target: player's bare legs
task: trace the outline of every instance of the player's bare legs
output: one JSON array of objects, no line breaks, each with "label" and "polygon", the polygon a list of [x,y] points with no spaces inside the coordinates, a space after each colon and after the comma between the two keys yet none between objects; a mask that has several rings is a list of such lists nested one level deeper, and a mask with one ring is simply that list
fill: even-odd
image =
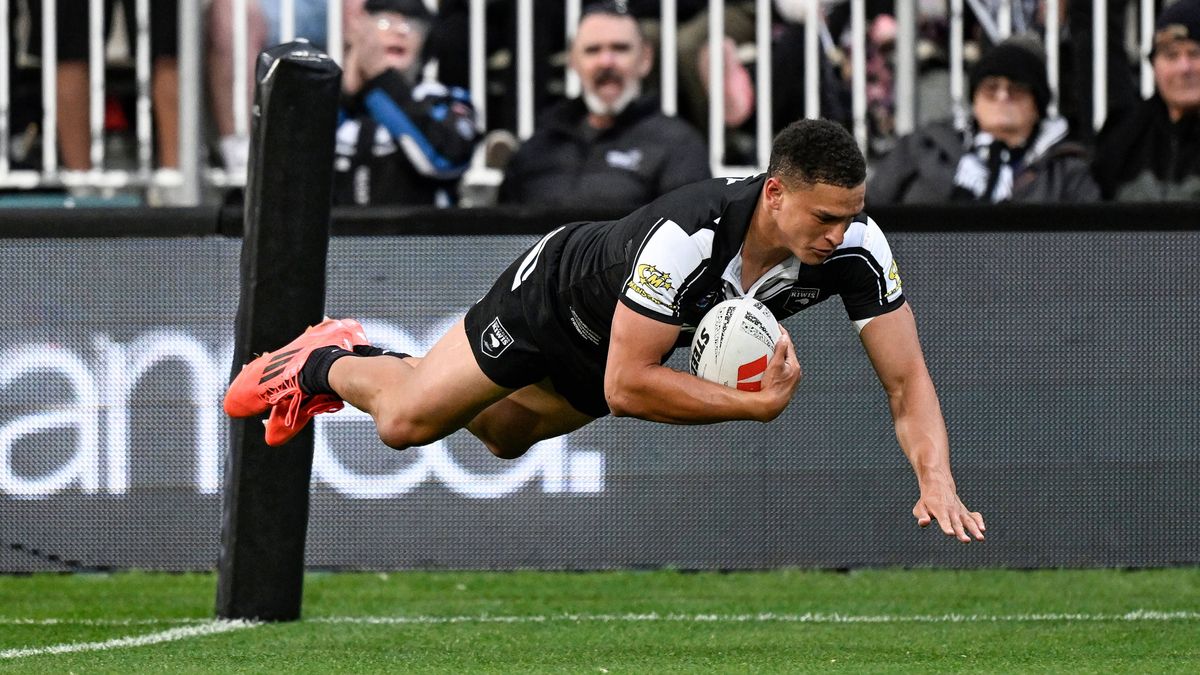
[{"label": "player's bare legs", "polygon": [[461,319],[414,367],[390,355],[363,358],[345,357],[334,362],[328,373],[329,386],[344,401],[373,416],[381,440],[391,447],[399,449],[428,444],[464,427],[480,412],[514,391],[495,384],[480,369],[470,348]]},{"label": "player's bare legs", "polygon": [[578,411],[557,393],[547,381],[522,388],[496,402],[478,414],[465,428],[483,442],[495,456],[505,459],[514,459],[521,456],[535,443],[571,432],[591,422],[594,418]]},{"label": "player's bare legs", "polygon": [[594,419],[573,408],[547,380],[515,390],[497,385],[478,367],[461,320],[423,358],[397,354],[371,346],[360,324],[351,319],[326,319],[276,351],[264,353],[243,367],[228,388],[223,405],[226,413],[235,418],[253,417],[269,411],[265,429],[267,445],[282,446],[302,430],[315,415],[340,410],[346,401],[373,416],[381,441],[397,449],[428,444],[464,427],[478,437],[498,458],[518,458],[534,443],[573,431]]},{"label": "player's bare legs", "polygon": [[[466,426],[466,430],[481,440],[492,453],[501,459],[515,459],[523,455],[530,447],[538,442],[574,431],[596,419],[577,410],[558,394],[548,380],[519,389],[479,412]],[[400,363],[415,369],[424,359],[416,356],[406,356]]]},{"label": "player's bare legs", "polygon": [[388,355],[362,358],[346,357],[333,362],[328,375],[329,385],[342,399],[373,416],[381,440],[389,446],[400,449],[432,442],[464,427],[481,439],[492,452],[502,458],[517,458],[536,442],[574,430],[594,419],[575,410],[545,382],[515,391],[495,384],[480,369],[470,348],[464,326],[460,320],[423,358],[398,359]]}]

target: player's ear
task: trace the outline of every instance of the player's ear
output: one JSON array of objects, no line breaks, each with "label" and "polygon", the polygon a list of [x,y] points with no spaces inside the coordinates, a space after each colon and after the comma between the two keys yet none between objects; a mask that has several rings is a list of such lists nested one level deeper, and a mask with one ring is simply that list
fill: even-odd
[{"label": "player's ear", "polygon": [[783,196],[786,189],[781,179],[777,176],[769,176],[766,180],[763,187],[763,197],[766,201],[768,206],[773,209],[777,209],[781,208]]}]

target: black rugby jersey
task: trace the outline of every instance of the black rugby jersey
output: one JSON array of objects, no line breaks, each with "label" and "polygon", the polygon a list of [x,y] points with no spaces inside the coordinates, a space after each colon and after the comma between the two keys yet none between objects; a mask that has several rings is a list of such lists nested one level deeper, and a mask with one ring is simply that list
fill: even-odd
[{"label": "black rugby jersey", "polygon": [[549,297],[558,299],[552,310],[563,329],[592,345],[606,349],[617,299],[634,311],[659,321],[681,326],[683,331],[676,347],[689,344],[694,328],[709,308],[723,300],[751,294],[766,305],[779,320],[840,294],[850,319],[859,322],[894,310],[904,303],[897,267],[881,229],[862,213],[849,226],[842,245],[820,265],[807,265],[792,257],[768,271],[744,294],[740,286],[741,247],[765,180],[765,175],[742,179],[710,179],[679,188],[619,220],[573,224],[562,227],[543,238],[526,257],[514,283],[514,289],[532,274],[540,259],[546,267],[544,279]]}]

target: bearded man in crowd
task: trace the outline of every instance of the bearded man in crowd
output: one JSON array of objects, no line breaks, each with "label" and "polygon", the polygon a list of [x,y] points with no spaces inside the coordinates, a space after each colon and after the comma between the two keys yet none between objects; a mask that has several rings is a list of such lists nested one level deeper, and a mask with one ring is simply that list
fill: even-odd
[{"label": "bearded man in crowd", "polygon": [[624,2],[607,1],[585,7],[570,53],[570,65],[581,81],[582,96],[552,107],[540,118],[537,131],[519,148],[507,166],[500,194],[501,202],[548,206],[596,204],[625,209],[639,207],[678,187],[710,177],[707,146],[697,132],[685,121],[662,114],[657,98],[641,95],[642,82],[653,64],[653,49]]}]

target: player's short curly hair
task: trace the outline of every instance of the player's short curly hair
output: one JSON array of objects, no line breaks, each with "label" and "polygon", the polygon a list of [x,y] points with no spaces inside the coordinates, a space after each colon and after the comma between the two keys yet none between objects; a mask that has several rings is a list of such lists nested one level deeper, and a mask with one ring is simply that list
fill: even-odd
[{"label": "player's short curly hair", "polygon": [[852,136],[840,124],[822,119],[801,119],[787,126],[774,139],[767,175],[780,177],[789,187],[802,183],[808,185],[823,183],[845,188],[855,187],[863,183],[866,177],[866,164],[863,156]]}]

